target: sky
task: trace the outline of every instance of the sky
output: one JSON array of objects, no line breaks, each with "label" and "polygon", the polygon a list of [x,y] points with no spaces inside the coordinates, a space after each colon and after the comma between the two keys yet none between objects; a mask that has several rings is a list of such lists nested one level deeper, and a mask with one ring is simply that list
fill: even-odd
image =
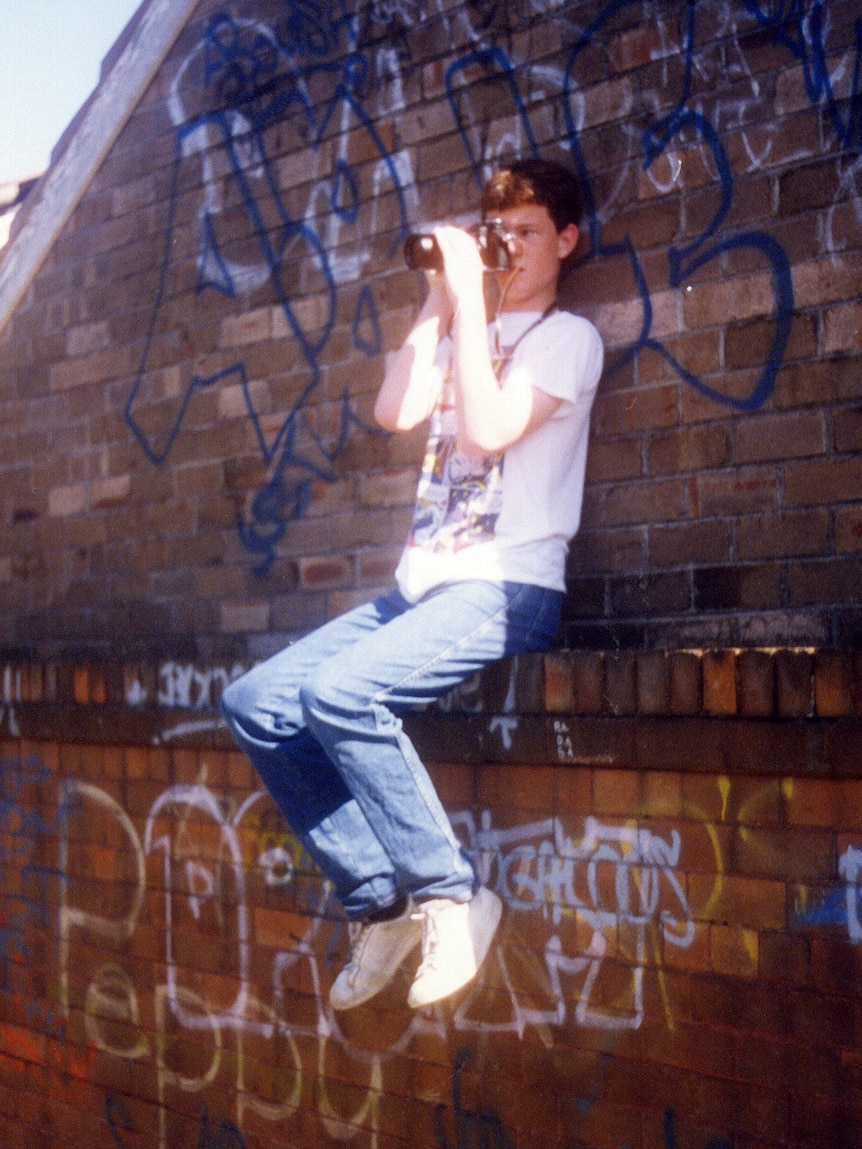
[{"label": "sky", "polygon": [[53,146],[98,83],[101,62],[142,0],[0,0],[0,185],[38,174],[47,167]]}]

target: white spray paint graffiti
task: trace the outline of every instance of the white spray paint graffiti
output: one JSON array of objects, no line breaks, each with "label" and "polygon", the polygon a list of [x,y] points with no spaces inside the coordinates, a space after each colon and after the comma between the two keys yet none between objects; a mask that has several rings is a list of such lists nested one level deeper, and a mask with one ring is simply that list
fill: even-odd
[{"label": "white spray paint graffiti", "polygon": [[846,882],[846,908],[848,929],[850,938],[854,943],[862,942],[862,887],[860,880],[862,876],[862,848],[849,846],[839,860],[839,872]]},{"label": "white spray paint graffiti", "polygon": [[[288,1121],[297,1108],[304,1078],[314,1077],[319,1120],[332,1139],[351,1140],[362,1123],[376,1131],[376,1107],[387,1059],[404,1050],[419,1036],[445,1037],[443,1015],[405,1015],[403,1027],[376,1049],[356,1048],[343,1034],[328,1002],[332,913],[326,883],[312,877],[292,837],[266,829],[268,801],[263,791],[250,795],[234,809],[201,783],[168,787],[152,804],[141,835],[119,802],[95,785],[75,781],[67,786],[72,814],[66,819],[61,842],[60,978],[65,1004],[83,999],[87,1037],[96,1049],[110,1056],[153,1065],[163,1109],[171,1091],[201,1092],[231,1065],[236,1075],[238,1128],[247,1112],[276,1123]],[[628,824],[614,825],[589,817],[578,840],[555,818],[500,830],[485,810],[477,826],[469,810],[453,815],[485,881],[497,889],[517,921],[549,926],[534,992],[526,995],[504,936],[490,961],[508,990],[509,1016],[489,1023],[480,1007],[485,979],[482,975],[451,1021],[460,1032],[509,1032],[522,1038],[530,1027],[562,1026],[570,1018],[579,1026],[606,1030],[639,1028],[643,1017],[642,979],[651,933],[676,947],[691,945],[694,923],[676,870],[682,849],[678,832],[666,838]],[[110,915],[76,903],[79,876],[69,863],[75,824],[98,817],[134,864],[124,912]],[[367,1088],[354,1114],[341,1114],[329,1093],[324,1068],[330,1044],[365,1068]],[[278,1042],[284,1070],[280,1097],[256,1098],[246,1085],[250,1043]],[[162,941],[165,981],[144,992],[124,958],[139,930],[153,930]],[[290,935],[260,943],[253,926],[260,908],[253,888],[280,892],[288,905],[297,905],[298,882],[306,890],[298,910],[286,914]],[[615,956],[613,939],[620,929],[632,931],[637,940],[630,961],[630,981],[614,1009],[601,989],[604,961]],[[168,1034],[194,1034],[209,1053],[195,1076],[170,1064]],[[566,921],[587,940],[584,952],[573,952],[559,930]],[[196,957],[219,952],[217,976],[202,973]],[[260,986],[260,957],[271,957],[270,986]],[[305,1014],[294,1017],[297,987],[304,987]],[[162,1112],[160,1145],[168,1144],[169,1127]],[[163,905],[161,921],[144,907]],[[537,994],[550,1002],[544,1009],[535,1007]],[[99,960],[93,961],[91,943],[99,943]],[[148,871],[149,859],[161,859],[161,865]],[[153,1016],[154,1034],[143,1019]]]}]

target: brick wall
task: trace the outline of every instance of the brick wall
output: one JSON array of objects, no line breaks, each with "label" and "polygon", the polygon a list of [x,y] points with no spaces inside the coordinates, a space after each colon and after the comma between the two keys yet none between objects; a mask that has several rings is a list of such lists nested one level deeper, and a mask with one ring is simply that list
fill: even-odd
[{"label": "brick wall", "polygon": [[385,356],[407,331],[422,285],[401,263],[404,232],[442,218],[467,218],[489,164],[513,151],[566,156],[582,171],[589,208],[565,301],[594,318],[608,343],[608,366],[595,408],[583,526],[572,552],[564,642],[591,647],[858,645],[862,549],[860,223],[858,37],[853,3],[836,1],[808,11],[743,4],[651,5],[569,5],[364,3],[332,11],[265,0],[202,0],[136,104],[17,305],[1,319],[0,354],[0,643],[25,656],[255,657],[389,583],[408,519],[422,437],[387,439],[373,430],[370,410]]},{"label": "brick wall", "polygon": [[[65,194],[47,173],[18,212],[0,263],[0,749],[3,920],[0,977],[0,1141],[5,1149],[254,1149],[265,1146],[450,1149],[853,1149],[862,1143],[859,1043],[862,501],[862,195],[857,4],[569,4],[201,0],[132,107],[12,306],[4,290],[31,221]],[[381,436],[370,418],[384,357],[406,333],[422,289],[399,255],[407,230],[472,212],[482,175],[498,156],[534,151],[571,158],[582,174],[589,206],[564,301],[598,323],[609,354],[594,412],[582,529],[572,548],[561,650],[492,670],[410,724],[460,833],[506,904],[503,932],[475,987],[425,1018],[407,1013],[402,979],[374,1008],[336,1019],[325,996],[347,946],[339,914],[217,718],[218,692],[242,667],[389,584],[409,519],[423,436]],[[108,60],[101,87],[141,55],[151,0]],[[58,147],[53,172],[91,130],[86,110]]]},{"label": "brick wall", "polygon": [[3,867],[3,983],[0,995],[0,1141],[8,1149],[181,1149],[315,1149],[346,1144],[361,1149],[626,1149],[852,1149],[862,1143],[859,991],[862,932],[862,663],[840,652],[676,652],[611,659],[584,651],[503,663],[410,723],[456,828],[505,906],[500,933],[475,984],[422,1016],[406,1008],[409,966],[376,1001],[342,1016],[330,1012],[326,993],[347,951],[341,913],[217,718],[216,699],[239,666],[178,663],[67,666],[7,663],[0,667],[0,839]]}]

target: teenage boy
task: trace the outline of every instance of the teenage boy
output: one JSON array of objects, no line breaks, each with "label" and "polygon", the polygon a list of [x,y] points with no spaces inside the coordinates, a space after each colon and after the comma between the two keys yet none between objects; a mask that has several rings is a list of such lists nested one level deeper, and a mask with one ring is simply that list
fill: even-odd
[{"label": "teenage boy", "polygon": [[589,413],[602,368],[602,343],[592,324],[556,307],[558,274],[577,243],[583,201],[575,175],[554,162],[530,159],[501,167],[482,190],[482,215],[502,223],[511,263],[499,276],[497,315],[489,326],[484,298],[486,274],[476,241],[468,232],[445,225],[432,233],[442,254],[443,270],[429,274],[427,297],[401,349],[390,357],[374,411],[381,426],[399,432],[430,419],[430,436],[419,485],[413,525],[396,574],[397,589],[334,620],[253,669],[225,690],[221,704],[227,721],[292,829],[331,883],[347,914],[352,956],[331,987],[330,1002],[336,1010],[357,1006],[385,988],[409,953],[421,943],[423,955],[407,1001],[417,1009],[448,996],[472,980],[490,947],[502,912],[499,898],[481,884],[398,717],[409,708],[439,698],[493,660],[551,647],[558,632],[568,543],[579,525],[587,448]]}]

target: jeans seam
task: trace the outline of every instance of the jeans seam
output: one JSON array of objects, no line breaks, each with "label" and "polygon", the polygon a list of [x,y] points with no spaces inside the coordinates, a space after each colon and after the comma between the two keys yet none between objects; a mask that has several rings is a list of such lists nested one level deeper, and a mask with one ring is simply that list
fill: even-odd
[{"label": "jeans seam", "polygon": [[520,596],[524,594],[527,588],[525,584],[520,584],[514,595],[509,599],[496,611],[485,619],[469,633],[462,636],[419,667],[414,668],[411,672],[399,680],[389,684],[371,698],[371,703],[382,704],[388,693],[402,687],[413,679],[425,673],[431,668],[447,657],[454,651],[464,647],[487,628],[495,623],[501,614],[510,609]]}]

